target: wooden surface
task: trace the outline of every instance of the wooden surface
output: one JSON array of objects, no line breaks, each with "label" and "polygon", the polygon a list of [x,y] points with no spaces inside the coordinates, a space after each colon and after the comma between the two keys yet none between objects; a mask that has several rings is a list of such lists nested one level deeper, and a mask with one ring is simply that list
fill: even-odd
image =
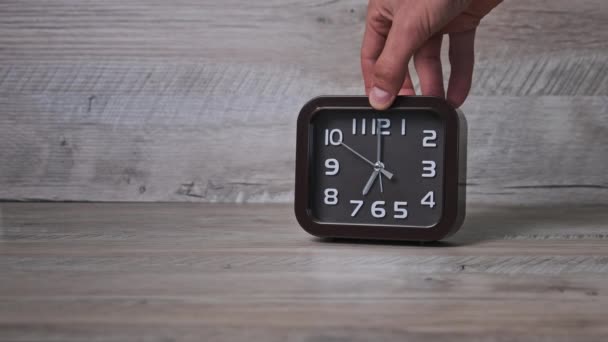
[{"label": "wooden surface", "polygon": [[[295,116],[305,101],[318,94],[361,94],[362,90],[358,52],[364,25],[366,0],[224,1],[90,0],[4,0],[0,4],[0,198],[6,200],[167,201],[240,202],[287,202],[292,200],[295,133]],[[605,0],[507,0],[482,22],[477,39],[477,64],[471,97],[464,107],[470,122],[469,198],[485,202],[542,204],[555,203],[606,203],[608,199],[608,25],[608,7]]]},{"label": "wooden surface", "polygon": [[169,204],[96,204],[4,203],[0,205],[0,341],[10,341],[431,341],[607,341],[608,329],[608,206],[528,207],[471,204],[464,229],[444,243],[431,245],[364,243],[317,240],[298,228],[289,205]]}]

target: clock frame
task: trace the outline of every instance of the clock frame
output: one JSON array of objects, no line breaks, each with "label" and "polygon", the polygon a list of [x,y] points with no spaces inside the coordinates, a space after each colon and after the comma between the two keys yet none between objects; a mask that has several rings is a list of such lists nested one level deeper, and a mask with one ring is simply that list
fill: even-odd
[{"label": "clock frame", "polygon": [[315,236],[325,238],[341,238],[414,241],[435,241],[440,240],[456,232],[463,223],[466,207],[466,160],[467,126],[466,120],[462,112],[452,107],[443,98],[422,96],[399,96],[391,107],[392,111],[410,112],[415,111],[432,111],[443,122],[444,128],[443,175],[442,179],[443,191],[437,201],[442,201],[442,209],[440,218],[436,224],[424,228],[405,225],[388,225],[350,222],[338,223],[321,222],[313,216],[311,211],[312,203],[311,179],[313,172],[313,135],[312,123],[315,115],[324,110],[352,112],[372,109],[366,96],[323,96],[312,99],[302,109],[297,120],[295,200],[294,207],[296,218],[303,229]]}]

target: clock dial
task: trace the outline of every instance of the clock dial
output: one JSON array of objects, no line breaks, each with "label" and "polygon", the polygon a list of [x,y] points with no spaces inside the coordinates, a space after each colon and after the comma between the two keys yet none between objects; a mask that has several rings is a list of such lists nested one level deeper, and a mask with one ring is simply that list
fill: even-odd
[{"label": "clock dial", "polygon": [[310,124],[310,207],[313,218],[319,222],[428,228],[437,224],[441,219],[443,207],[445,128],[440,117],[432,110],[391,110],[379,112],[371,109],[363,109],[351,111],[324,109],[316,113]]}]

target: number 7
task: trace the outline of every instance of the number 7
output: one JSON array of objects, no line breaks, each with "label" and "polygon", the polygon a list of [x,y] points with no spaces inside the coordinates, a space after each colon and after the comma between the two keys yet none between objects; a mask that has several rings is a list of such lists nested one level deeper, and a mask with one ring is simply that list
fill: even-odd
[{"label": "number 7", "polygon": [[351,217],[355,217],[360,210],[363,205],[364,201],[362,200],[351,200],[350,202],[351,204],[355,204],[356,206],[352,213],[351,212]]}]

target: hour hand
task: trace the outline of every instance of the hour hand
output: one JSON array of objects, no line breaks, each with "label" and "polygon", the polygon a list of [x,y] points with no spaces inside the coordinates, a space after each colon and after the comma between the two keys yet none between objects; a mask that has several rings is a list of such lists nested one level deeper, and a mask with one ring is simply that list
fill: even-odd
[{"label": "hour hand", "polygon": [[372,186],[380,171],[379,170],[375,170],[370,177],[364,188],[362,193],[364,196],[368,194]]},{"label": "hour hand", "polygon": [[393,173],[392,173],[388,171],[383,168],[379,171],[390,180],[394,176]]}]

